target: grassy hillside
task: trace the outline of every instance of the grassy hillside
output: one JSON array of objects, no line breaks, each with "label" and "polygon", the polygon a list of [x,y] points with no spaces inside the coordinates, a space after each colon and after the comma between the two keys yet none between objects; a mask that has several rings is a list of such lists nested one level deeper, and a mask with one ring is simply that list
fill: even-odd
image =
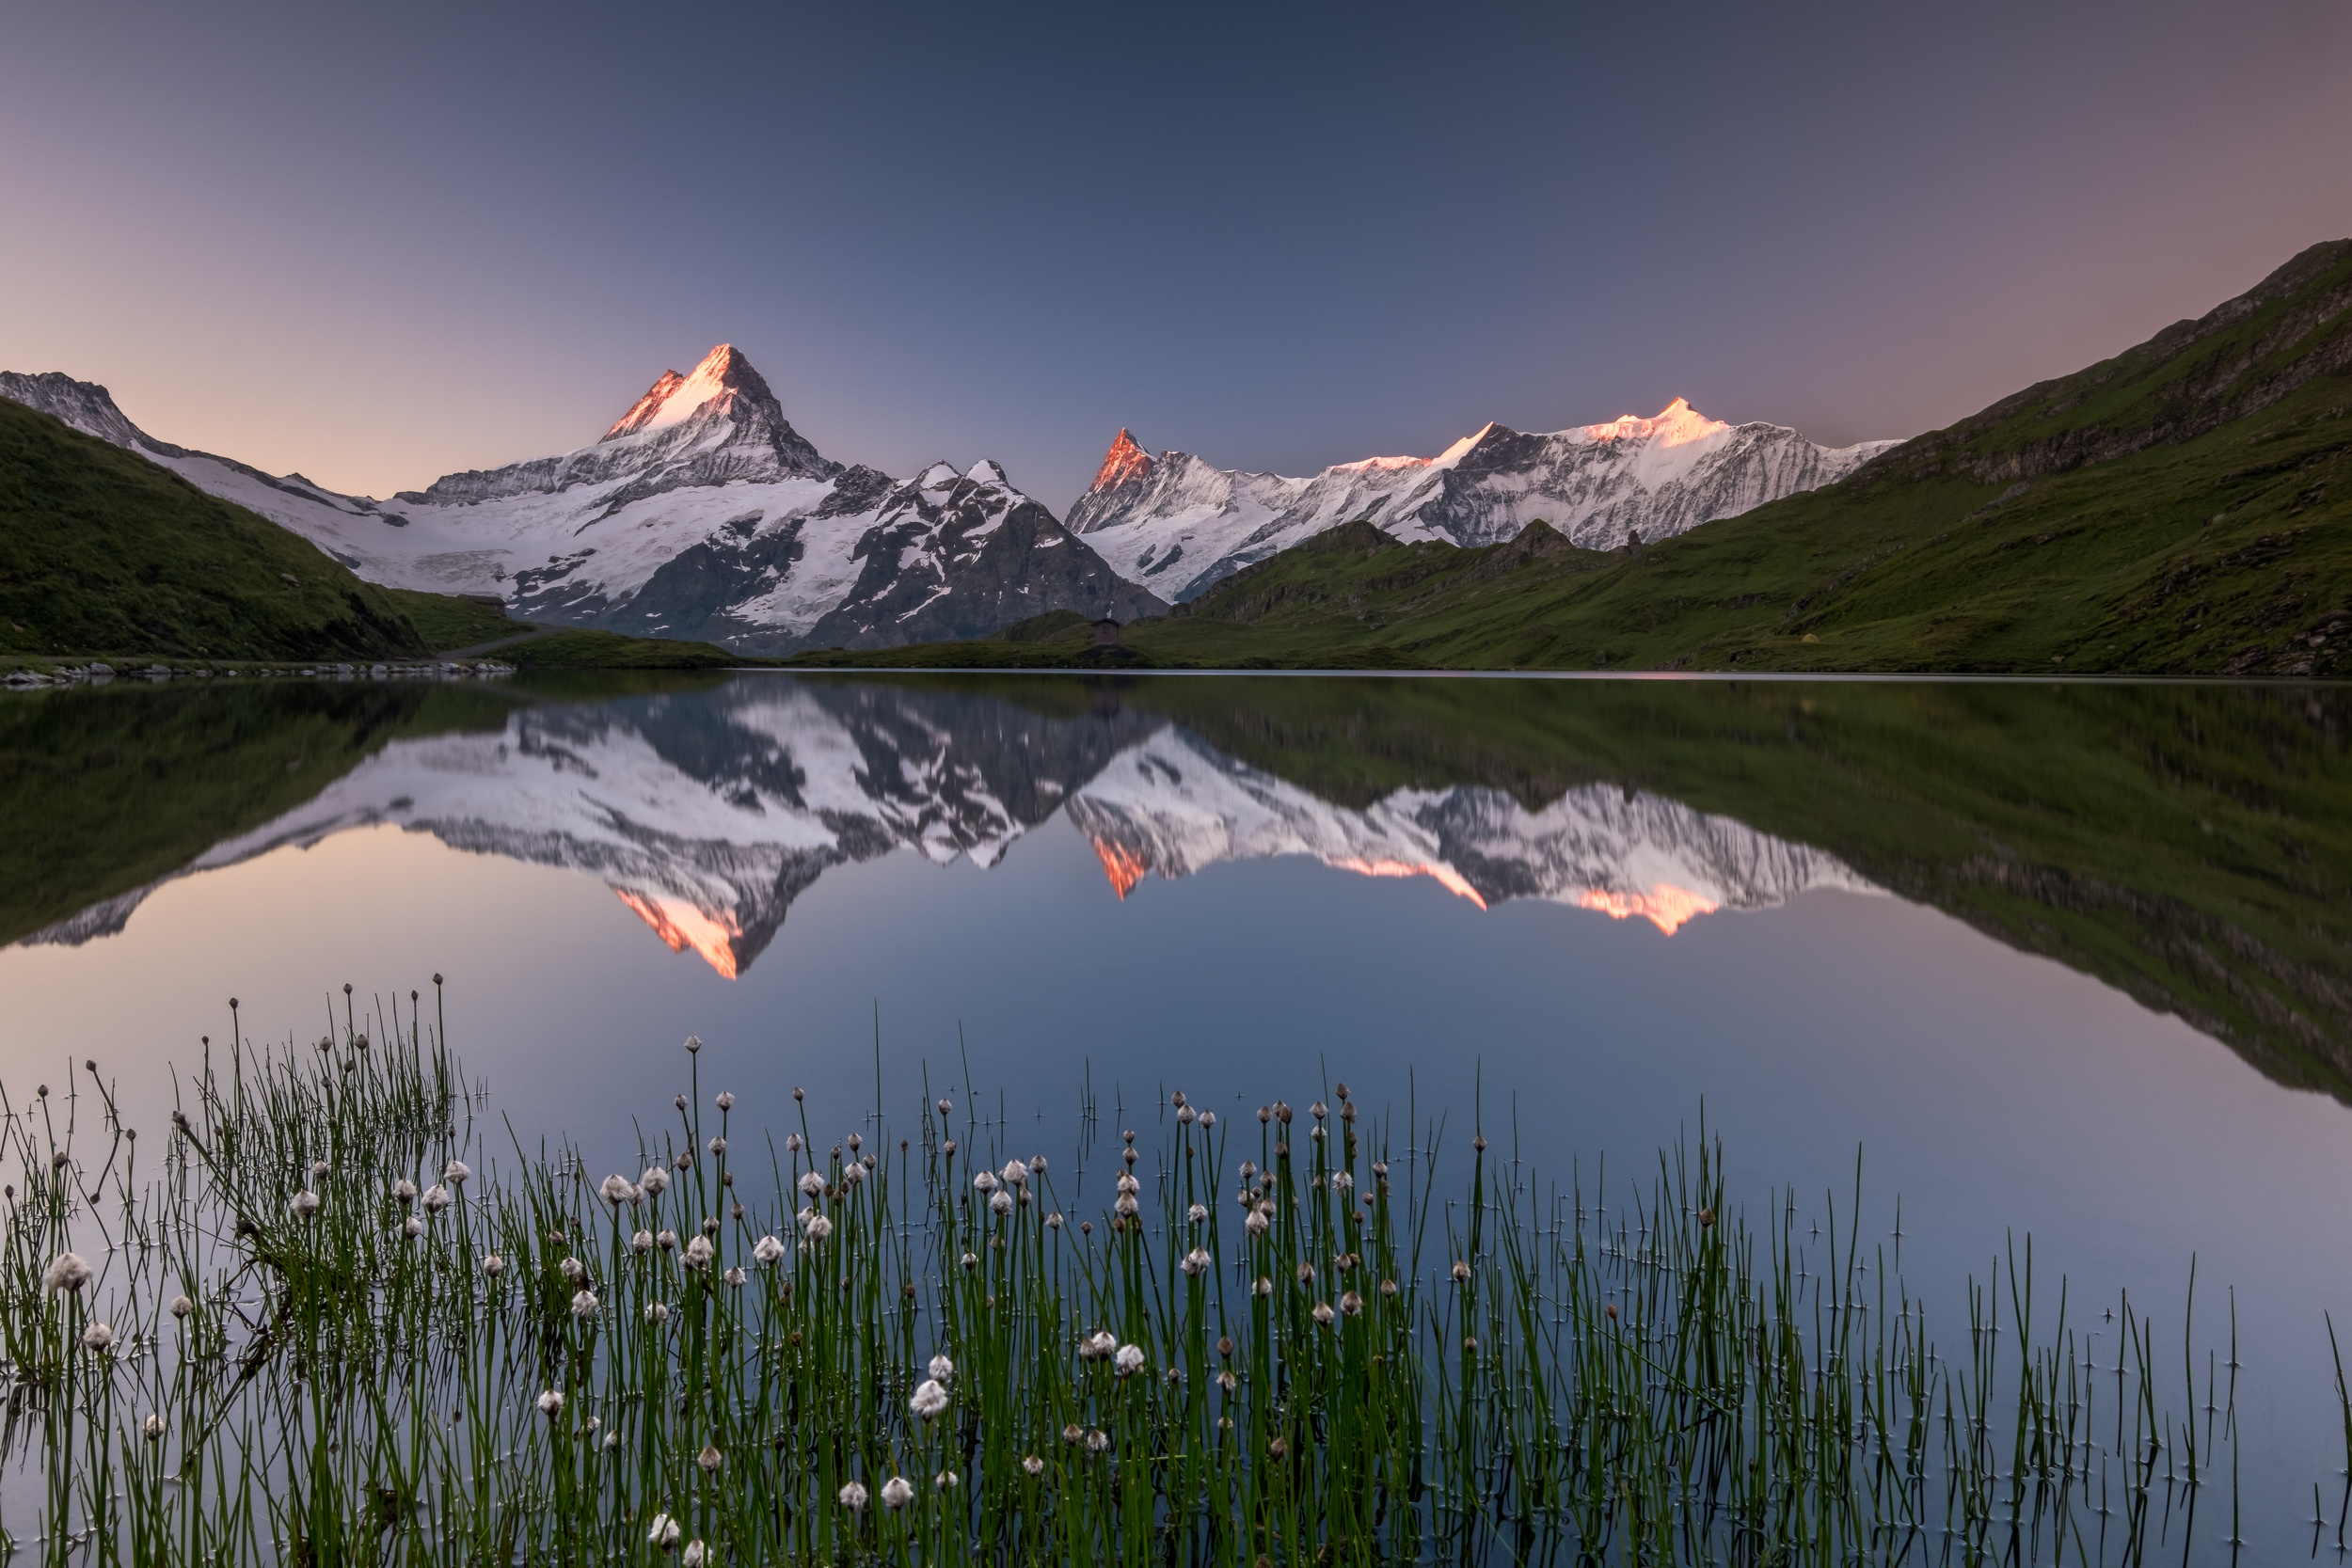
[{"label": "grassy hillside", "polygon": [[1875,882],[1963,920],[2011,946],[2068,963],[2224,1041],[2271,1078],[2352,1101],[2352,700],[2337,688],[2061,685],[1145,680],[1120,683],[1120,701],[1175,718],[1222,750],[1327,799],[1361,808],[1404,786],[1488,785],[1537,810],[1578,784],[1645,789],[1836,854]]},{"label": "grassy hillside", "polygon": [[0,656],[157,656],[188,658],[384,658],[427,652],[414,626],[388,592],[365,583],[300,537],[251,513],[201,492],[151,462],[70,429],[52,417],[0,399]]}]

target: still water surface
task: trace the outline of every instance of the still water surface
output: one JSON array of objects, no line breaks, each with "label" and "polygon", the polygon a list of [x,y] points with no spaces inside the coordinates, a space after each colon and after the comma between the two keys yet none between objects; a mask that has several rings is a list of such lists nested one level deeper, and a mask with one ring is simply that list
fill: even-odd
[{"label": "still water surface", "polygon": [[362,1007],[443,993],[453,1043],[520,1134],[621,1153],[678,1088],[685,1033],[756,1117],[800,1087],[838,1128],[948,1089],[1064,1148],[1088,1091],[1114,1124],[1159,1117],[1170,1088],[1209,1106],[1316,1099],[1343,1077],[1361,1104],[1480,1126],[1544,1176],[1626,1195],[1678,1137],[1720,1134],[1749,1210],[1847,1214],[1860,1166],[1863,1232],[1949,1323],[2029,1234],[2039,1281],[2062,1274],[2090,1319],[2125,1291],[2174,1337],[2196,1259],[2198,1339],[2226,1358],[2233,1286],[2248,1535],[2265,1554],[2312,1552],[2312,1483],[2323,1486],[2332,1552],[2344,1452],[2323,1312],[2352,1313],[2352,700],[2335,689],[1192,678],[817,678],[767,674],[508,688],[337,685],[53,692],[0,705],[8,885],[0,908],[0,1081],[11,1100],[94,1056],[139,1117],[161,1124],[175,1064],[228,1035],[232,994],[248,1038],[314,1037],[349,980]]}]

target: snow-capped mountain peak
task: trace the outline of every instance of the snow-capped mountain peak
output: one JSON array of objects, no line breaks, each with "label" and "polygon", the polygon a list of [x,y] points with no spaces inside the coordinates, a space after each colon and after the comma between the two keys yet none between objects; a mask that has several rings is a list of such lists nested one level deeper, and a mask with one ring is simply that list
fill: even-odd
[{"label": "snow-capped mountain peak", "polygon": [[1090,486],[1090,491],[1103,491],[1147,477],[1152,469],[1152,459],[1133,438],[1128,429],[1122,427],[1109,447]]},{"label": "snow-capped mountain peak", "polygon": [[689,376],[666,370],[643,397],[602,436],[599,444],[679,423],[701,415],[722,420],[731,413],[739,393],[755,402],[774,402],[773,394],[748,360],[730,344],[721,343],[710,351]]},{"label": "snow-capped mountain peak", "polygon": [[1582,434],[1595,442],[1626,439],[1650,439],[1661,446],[1679,446],[1732,428],[1724,421],[1709,419],[1690,406],[1686,400],[1677,396],[1658,416],[1645,419],[1629,414],[1612,421],[1585,426]]}]

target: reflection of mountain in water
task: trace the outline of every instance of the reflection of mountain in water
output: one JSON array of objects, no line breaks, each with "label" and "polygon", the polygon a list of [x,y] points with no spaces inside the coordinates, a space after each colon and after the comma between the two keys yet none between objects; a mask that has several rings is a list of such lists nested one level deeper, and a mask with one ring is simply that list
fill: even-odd
[{"label": "reflection of mountain in water", "polygon": [[[1534,813],[1490,788],[1403,789],[1363,810],[1345,808],[1219,753],[1160,718],[1118,710],[1054,717],[999,699],[928,689],[749,679],[716,689],[519,709],[501,730],[394,741],[300,808],[211,849],[182,873],[225,866],[287,845],[310,845],[346,828],[392,823],[459,847],[586,872],[604,881],[675,951],[691,947],[730,978],[744,970],[777,934],[790,903],[830,867],[908,847],[943,864],[966,855],[986,866],[1060,807],[1093,842],[1121,898],[1147,871],[1181,877],[1220,860],[1309,853],[1335,866],[1375,876],[1425,875],[1481,905],[1533,896],[1652,921],[1668,933],[1699,912],[1771,906],[1810,887],[1867,887],[1836,859],[1647,794],[1585,785]],[[149,889],[138,889],[25,939],[72,944],[119,929]]]},{"label": "reflection of mountain in water", "polygon": [[1121,897],[1149,871],[1182,877],[1218,861],[1309,853],[1334,866],[1373,876],[1426,876],[1482,908],[1512,898],[1543,898],[1624,917],[1644,916],[1670,934],[1694,914],[1774,905],[1812,887],[1875,891],[1829,854],[1757,833],[1727,817],[1704,815],[1667,799],[1605,785],[1574,787],[1543,810],[1530,813],[1501,790],[1477,786],[1399,790],[1362,811],[1331,804],[1171,727],[1126,750],[1069,802],[1068,815],[1089,838]]}]

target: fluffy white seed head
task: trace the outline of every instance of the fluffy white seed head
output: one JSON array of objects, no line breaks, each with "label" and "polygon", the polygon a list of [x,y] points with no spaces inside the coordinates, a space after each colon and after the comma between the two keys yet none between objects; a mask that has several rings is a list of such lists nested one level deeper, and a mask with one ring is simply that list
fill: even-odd
[{"label": "fluffy white seed head", "polygon": [[85,1331],[81,1341],[85,1348],[94,1353],[103,1353],[112,1349],[116,1338],[111,1326],[103,1323],[91,1323]]},{"label": "fluffy white seed head", "polygon": [[1191,1205],[1187,1212],[1188,1222],[1197,1226],[1208,1218],[1209,1211],[1204,1204],[1196,1203]]},{"label": "fluffy white seed head", "polygon": [[993,1213],[1002,1216],[1009,1213],[1015,1205],[1010,1191],[1000,1189],[992,1195],[989,1201],[989,1207]]},{"label": "fluffy white seed head", "polygon": [[559,1265],[559,1271],[567,1281],[579,1285],[586,1280],[587,1273],[585,1265],[575,1257],[565,1257]]},{"label": "fluffy white seed head", "polygon": [[610,1206],[616,1208],[624,1202],[635,1202],[638,1196],[638,1187],[625,1177],[617,1174],[608,1176],[600,1184],[598,1190],[600,1197]]},{"label": "fluffy white seed head", "polygon": [[1128,1344],[1118,1347],[1113,1356],[1113,1369],[1118,1376],[1124,1378],[1141,1370],[1145,1363],[1145,1354],[1139,1346]]},{"label": "fluffy white seed head", "polygon": [[470,1177],[472,1173],[468,1165],[461,1161],[453,1159],[446,1164],[442,1180],[453,1187],[462,1186]]},{"label": "fluffy white seed head", "polygon": [[196,1311],[196,1303],[184,1293],[175,1297],[170,1307],[171,1313],[176,1319],[185,1320]]},{"label": "fluffy white seed head", "polygon": [[733,1105],[736,1101],[736,1098],[731,1091],[722,1091],[715,1098],[715,1102],[718,1108],[723,1112],[731,1111]]},{"label": "fluffy white seed head", "polygon": [[707,1546],[704,1541],[697,1539],[687,1544],[680,1555],[681,1568],[714,1568],[717,1559],[715,1550]]},{"label": "fluffy white seed head", "polygon": [[665,1323],[669,1316],[669,1309],[665,1302],[654,1301],[646,1305],[644,1315],[646,1323],[650,1324],[659,1325]]},{"label": "fluffy white seed head", "polygon": [[421,1201],[424,1208],[430,1213],[437,1214],[450,1207],[453,1199],[450,1190],[442,1184],[437,1183],[424,1192]]},{"label": "fluffy white seed head", "polygon": [[716,1475],[723,1465],[723,1455],[714,1445],[707,1445],[697,1456],[696,1465],[707,1475]]},{"label": "fluffy white seed head", "polygon": [[671,1179],[667,1170],[658,1165],[648,1167],[640,1180],[638,1184],[646,1195],[658,1196],[666,1190]]},{"label": "fluffy white seed head", "polygon": [[1317,1302],[1312,1309],[1312,1317],[1318,1324],[1328,1326],[1332,1323],[1335,1314],[1331,1305],[1326,1302]]},{"label": "fluffy white seed head", "polygon": [[934,1477],[935,1487],[943,1493],[954,1489],[960,1485],[960,1478],[957,1473],[951,1470],[943,1470]]},{"label": "fluffy white seed head", "polygon": [[707,1267],[713,1259],[714,1249],[707,1236],[696,1235],[688,1242],[683,1252],[682,1260],[687,1269],[699,1271]]},{"label": "fluffy white seed head", "polygon": [[540,1412],[551,1420],[560,1416],[565,1402],[565,1395],[561,1390],[549,1389],[544,1391],[537,1397],[536,1403]]},{"label": "fluffy white seed head", "polygon": [[975,1189],[984,1194],[993,1192],[998,1184],[997,1177],[991,1171],[983,1170],[975,1175],[972,1183]]},{"label": "fluffy white seed head", "polygon": [[778,1238],[772,1235],[762,1237],[753,1247],[753,1256],[755,1261],[763,1265],[771,1265],[779,1261],[784,1254],[784,1245]]},{"label": "fluffy white seed head", "polygon": [[633,1252],[642,1255],[651,1250],[654,1244],[654,1236],[651,1230],[640,1229],[633,1234],[630,1244]]},{"label": "fluffy white seed head", "polygon": [[299,1218],[308,1219],[317,1215],[322,1202],[316,1193],[306,1189],[295,1194],[290,1203],[291,1211]]},{"label": "fluffy white seed head", "polygon": [[166,1434],[167,1428],[164,1418],[158,1414],[151,1414],[143,1422],[143,1433],[149,1442],[160,1442]]},{"label": "fluffy white seed head", "polygon": [[1025,1184],[1029,1177],[1029,1167],[1022,1161],[1015,1159],[1008,1163],[1002,1169],[1001,1178],[1005,1183],[1016,1187]]},{"label": "fluffy white seed head", "polygon": [[913,1500],[914,1490],[911,1482],[901,1476],[894,1476],[883,1484],[880,1492],[881,1500],[884,1507],[895,1511],[905,1507]]},{"label": "fluffy white seed head", "polygon": [[1185,1275],[1197,1277],[1207,1271],[1213,1264],[1213,1256],[1204,1248],[1195,1248],[1184,1256],[1180,1265]]},{"label": "fluffy white seed head", "polygon": [[582,1288],[574,1296],[570,1305],[570,1309],[575,1317],[584,1321],[596,1315],[599,1305],[598,1299],[593,1291]]},{"label": "fluffy white seed head", "polygon": [[936,1380],[927,1380],[918,1386],[910,1401],[910,1411],[928,1423],[946,1411],[949,1403],[949,1398],[944,1386]]},{"label": "fluffy white seed head", "polygon": [[818,1173],[813,1170],[803,1175],[797,1184],[800,1191],[806,1196],[815,1197],[824,1191],[826,1184],[824,1178]]},{"label": "fluffy white seed head", "polygon": [[861,1512],[867,1506],[869,1496],[866,1487],[853,1480],[843,1485],[837,1494],[838,1501],[853,1513]]},{"label": "fluffy white seed head", "polygon": [[411,1214],[404,1223],[402,1228],[403,1234],[409,1239],[414,1239],[421,1236],[424,1228],[422,1220]]},{"label": "fluffy white seed head", "polygon": [[726,1284],[734,1288],[739,1288],[745,1283],[746,1277],[745,1271],[739,1266],[728,1269],[723,1276]]},{"label": "fluffy white seed head", "polygon": [[804,1233],[810,1242],[821,1242],[830,1237],[834,1229],[833,1222],[823,1214],[811,1211],[804,1211],[802,1219]]},{"label": "fluffy white seed head", "polygon": [[405,1177],[395,1181],[391,1189],[391,1196],[396,1203],[404,1207],[413,1203],[418,1195],[418,1190],[414,1182]]},{"label": "fluffy white seed head", "polygon": [[676,1521],[664,1513],[657,1513],[652,1518],[646,1543],[666,1552],[675,1546],[682,1533],[681,1528]]},{"label": "fluffy white seed head", "polygon": [[483,1256],[481,1261],[481,1268],[485,1276],[494,1279],[500,1276],[504,1271],[505,1261],[501,1255],[495,1253],[489,1253]]},{"label": "fluffy white seed head", "polygon": [[944,1384],[953,1377],[955,1370],[952,1360],[944,1354],[933,1356],[930,1361],[927,1370],[930,1378]]}]

